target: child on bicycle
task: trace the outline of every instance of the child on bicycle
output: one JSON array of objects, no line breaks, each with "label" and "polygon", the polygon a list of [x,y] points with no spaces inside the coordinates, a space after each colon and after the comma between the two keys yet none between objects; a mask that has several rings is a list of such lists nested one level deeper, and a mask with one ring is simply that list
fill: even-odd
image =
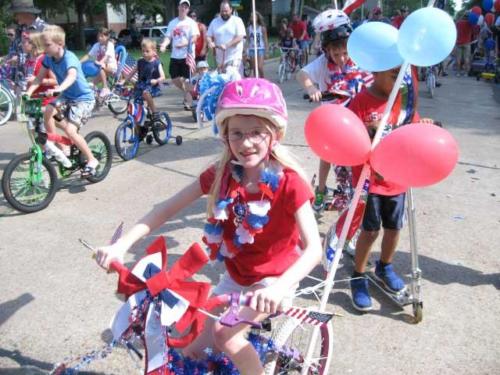
[{"label": "child on bicycle", "polygon": [[[370,83],[372,78],[370,74],[359,69],[349,57],[347,51],[347,41],[352,31],[349,17],[342,11],[335,9],[329,9],[318,15],[313,22],[316,31],[320,36],[323,53],[317,58],[299,71],[297,75],[297,80],[306,91],[312,101],[317,102],[321,101],[323,92],[330,92],[337,94],[337,98],[328,102],[346,106],[349,102],[362,88]],[[321,212],[325,206],[325,200],[328,190],[326,183],[331,163],[320,159],[318,185],[316,189],[313,207],[317,212]]]},{"label": "child on bicycle", "polygon": [[94,84],[102,83],[102,89],[100,93],[100,97],[105,97],[110,94],[108,83],[108,76],[116,74],[117,68],[117,62],[115,54],[115,48],[114,44],[110,39],[110,30],[103,27],[99,29],[97,37],[98,41],[92,47],[88,53],[82,57],[80,61],[84,62],[90,59],[89,58],[93,59],[96,64],[100,66],[100,69],[98,74],[94,81]]},{"label": "child on bicycle", "polygon": [[[22,43],[23,52],[29,55],[28,62],[32,66],[32,70],[26,77],[26,81],[29,88],[40,71],[45,55],[43,47],[42,33],[35,31],[30,31],[27,37],[24,37]],[[33,92],[32,97],[38,97],[40,93],[43,93],[50,89],[54,89],[57,84],[57,79],[53,72],[48,69],[45,77],[43,77],[38,88]],[[53,98],[44,97],[42,101],[42,105],[45,106],[53,100]]]},{"label": "child on bicycle", "polygon": [[[321,246],[317,226],[311,206],[313,196],[308,180],[281,144],[287,127],[287,115],[286,104],[279,88],[268,80],[252,78],[229,82],[225,87],[219,99],[216,112],[216,122],[225,147],[219,160],[207,169],[193,182],[155,208],[113,245],[99,248],[96,255],[96,262],[106,269],[113,259],[122,261],[125,253],[137,241],[159,227],[168,219],[203,195],[208,195],[207,217],[204,240],[211,250],[211,257],[224,260],[226,271],[212,293],[217,295],[240,291],[251,296],[250,307],[243,307],[241,315],[244,319],[261,320],[279,309],[280,304],[290,299],[300,280],[308,274],[321,258]],[[205,329],[197,339],[186,349],[184,354],[197,358],[203,357],[206,347],[216,348],[226,353],[238,369],[244,373],[264,374],[258,355],[252,345],[244,338],[248,328],[241,326],[231,328],[225,327],[214,321],[207,321]]]},{"label": "child on bicycle", "polygon": [[[372,171],[368,197],[360,234],[356,243],[353,279],[350,284],[351,288],[353,306],[360,311],[367,311],[372,309],[372,304],[365,272],[371,248],[378,236],[381,226],[384,227],[380,260],[376,262],[375,276],[383,283],[390,292],[396,293],[402,291],[405,287],[404,282],[394,270],[392,260],[398,244],[400,232],[403,225],[406,189],[384,180],[381,176]],[[381,118],[387,104],[388,99],[398,75],[400,66],[386,71],[373,73],[373,84],[355,97],[348,106],[364,122],[371,137],[373,137],[380,123]],[[401,110],[401,96],[396,101],[388,121],[388,128],[394,128],[406,123],[421,122],[432,123],[432,119],[420,119],[414,108]],[[353,181],[355,185],[361,173],[362,166],[353,167]]]},{"label": "child on bicycle", "polygon": [[154,40],[146,38],[141,41],[142,58],[138,60],[136,65],[124,80],[129,82],[135,74],[138,73],[138,80],[136,83],[133,95],[136,98],[143,98],[146,102],[148,107],[151,112],[153,120],[158,120],[160,117],[155,104],[153,97],[158,95],[160,92],[160,84],[165,80],[165,76],[162,64],[156,52],[157,48]]},{"label": "child on bicycle", "polygon": [[297,43],[293,35],[293,30],[289,28],[289,29],[286,30],[286,34],[284,38],[281,39],[280,43],[280,47],[283,48],[284,55],[285,55],[287,59],[289,59],[291,66],[294,67],[296,66],[296,55],[298,48]]},{"label": "child on bicycle", "polygon": [[[81,126],[85,124],[90,117],[95,104],[93,92],[83,74],[80,62],[74,53],[65,48],[65,31],[57,25],[48,25],[41,34],[46,55],[43,61],[40,70],[27,91],[29,96],[35,92],[41,85],[49,69],[55,74],[58,84],[58,88],[46,90],[46,94],[50,97],[56,92],[61,92],[61,98],[66,104],[66,109],[63,120],[57,122],[57,126],[62,129],[71,140],[81,151],[87,161],[86,165],[82,170],[81,174],[83,178],[95,175],[99,163],[92,153],[83,136],[78,133]],[[54,116],[58,114],[58,109],[50,103],[45,109],[44,118],[45,126],[48,133],[54,133],[56,125]]]}]

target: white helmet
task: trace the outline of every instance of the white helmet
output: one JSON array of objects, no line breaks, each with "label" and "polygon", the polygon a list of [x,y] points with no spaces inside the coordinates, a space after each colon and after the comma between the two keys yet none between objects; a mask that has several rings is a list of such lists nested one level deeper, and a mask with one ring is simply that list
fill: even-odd
[{"label": "white helmet", "polygon": [[328,9],[317,15],[313,21],[313,26],[317,34],[325,31],[335,29],[341,26],[351,24],[350,20],[346,13],[341,10],[335,9]]}]

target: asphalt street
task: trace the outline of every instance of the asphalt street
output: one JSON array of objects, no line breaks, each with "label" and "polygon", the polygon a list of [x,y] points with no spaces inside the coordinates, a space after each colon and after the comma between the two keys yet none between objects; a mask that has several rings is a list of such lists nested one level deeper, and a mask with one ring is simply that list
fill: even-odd
[{"label": "asphalt street", "polygon": [[[465,77],[448,76],[444,78],[432,100],[421,87],[419,110],[422,116],[437,119],[455,136],[460,148],[459,162],[450,177],[437,185],[415,191],[419,258],[423,276],[423,322],[413,325],[411,307],[399,308],[372,287],[375,310],[361,315],[352,308],[348,283],[338,281],[329,299],[328,309],[340,315],[334,318],[334,357],[330,374],[498,374],[500,363],[498,314],[500,310],[500,261],[498,255],[500,232],[500,113],[498,85]],[[212,135],[210,126],[199,129],[188,112],[182,110],[182,99],[176,87],[167,87],[158,101],[159,107],[169,113],[174,123],[174,135],[183,135],[184,143],[178,147],[173,141],[164,146],[142,145],[138,158],[124,163],[115,155],[109,177],[97,184],[89,184],[76,178],[66,180],[50,206],[43,211],[27,215],[18,213],[0,197],[0,273],[4,274],[0,289],[0,374],[46,374],[57,363],[101,347],[110,340],[109,321],[122,302],[115,297],[116,276],[104,273],[91,258],[89,250],[79,244],[78,239],[83,238],[94,244],[106,244],[118,223],[124,221],[126,230],[155,205],[192,180],[217,156],[221,145]],[[205,200],[200,200],[166,223],[156,232],[136,246],[126,261],[132,261],[141,256],[145,245],[157,236],[166,236],[171,261],[177,259],[193,241],[200,241],[205,215]],[[282,85],[288,106],[290,122],[285,143],[300,160],[311,177],[317,170],[317,159],[305,143],[303,128],[306,117],[314,105],[304,101],[298,84],[292,80]],[[29,143],[22,123],[10,122],[0,128],[0,171],[15,155],[27,151]],[[93,362],[87,374],[124,374],[139,373],[124,349],[117,349],[105,360]],[[103,108],[82,131],[83,135],[97,129],[105,132],[113,144],[114,132],[120,120]],[[404,228],[394,265],[404,274],[410,274],[409,234]],[[217,282],[221,266],[207,266],[200,273],[199,279]],[[336,212],[326,212],[318,221],[323,236],[337,216]],[[336,280],[344,280],[353,271],[350,262],[343,258]],[[276,62],[266,65],[266,75],[276,80]],[[308,297],[298,299],[297,304],[308,305],[315,302]],[[376,260],[379,253],[377,245],[371,257]],[[320,278],[322,274],[318,268],[314,274]]]}]

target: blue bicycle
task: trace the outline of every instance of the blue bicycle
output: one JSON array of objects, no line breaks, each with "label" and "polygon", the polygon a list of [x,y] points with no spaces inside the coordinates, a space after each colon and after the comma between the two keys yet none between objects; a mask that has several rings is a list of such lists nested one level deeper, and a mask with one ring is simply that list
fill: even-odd
[{"label": "blue bicycle", "polygon": [[145,105],[142,97],[136,97],[128,102],[126,119],[117,127],[115,134],[115,146],[118,154],[124,160],[129,160],[134,158],[138,153],[140,141],[145,140],[147,144],[152,144],[153,138],[160,146],[168,143],[169,139],[174,138],[177,145],[182,144],[183,140],[180,135],[174,137],[172,134],[172,123],[170,118],[166,112],[160,112],[158,118],[154,118]]}]

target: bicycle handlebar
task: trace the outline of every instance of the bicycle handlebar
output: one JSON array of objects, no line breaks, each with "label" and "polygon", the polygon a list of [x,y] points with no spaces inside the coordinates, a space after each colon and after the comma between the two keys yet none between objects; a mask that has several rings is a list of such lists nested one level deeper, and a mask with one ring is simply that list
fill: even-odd
[{"label": "bicycle handlebar", "polygon": [[[337,99],[343,99],[347,96],[339,93],[330,92],[328,91],[324,91],[326,92],[321,92],[321,97],[320,101],[331,101]],[[311,99],[309,94],[304,94],[303,99],[305,100],[309,100],[309,102],[310,102],[314,101]]]}]

